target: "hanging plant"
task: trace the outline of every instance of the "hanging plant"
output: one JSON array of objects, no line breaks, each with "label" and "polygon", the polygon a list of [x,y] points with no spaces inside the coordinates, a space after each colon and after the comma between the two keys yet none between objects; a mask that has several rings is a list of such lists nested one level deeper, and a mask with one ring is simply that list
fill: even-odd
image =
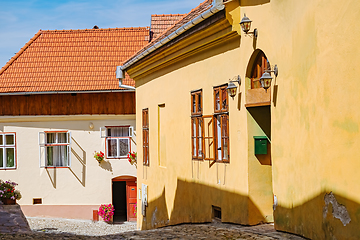
[{"label": "hanging plant", "polygon": [[136,169],[137,167],[137,153],[135,152],[131,153],[130,151],[127,156],[127,158],[129,162],[131,165],[135,165]]},{"label": "hanging plant", "polygon": [[104,157],[104,153],[100,151],[101,152],[96,152],[95,150],[94,154],[94,158],[100,163],[103,161]]}]

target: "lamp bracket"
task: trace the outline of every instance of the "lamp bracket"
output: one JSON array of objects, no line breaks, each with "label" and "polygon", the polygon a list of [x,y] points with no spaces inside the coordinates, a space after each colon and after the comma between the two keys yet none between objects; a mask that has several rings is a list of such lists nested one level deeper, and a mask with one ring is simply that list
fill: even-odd
[{"label": "lamp bracket", "polygon": [[270,73],[273,72],[276,78],[278,75],[278,68],[276,64],[275,65],[273,70],[269,69],[271,70],[266,70],[264,71]]},{"label": "lamp bracket", "polygon": [[231,79],[229,79],[229,82],[237,82],[239,86],[241,84],[241,80],[240,75],[236,75],[238,76],[235,76]]}]

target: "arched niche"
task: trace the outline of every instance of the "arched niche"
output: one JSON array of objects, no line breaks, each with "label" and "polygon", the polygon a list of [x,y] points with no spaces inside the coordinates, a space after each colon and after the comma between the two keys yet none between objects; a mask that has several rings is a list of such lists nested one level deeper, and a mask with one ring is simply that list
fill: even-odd
[{"label": "arched niche", "polygon": [[247,88],[250,89],[254,89],[261,88],[261,85],[259,80],[262,75],[265,71],[266,70],[270,68],[270,64],[268,60],[268,59],[263,51],[259,49],[256,49],[251,56],[247,67],[246,76],[248,84]]}]

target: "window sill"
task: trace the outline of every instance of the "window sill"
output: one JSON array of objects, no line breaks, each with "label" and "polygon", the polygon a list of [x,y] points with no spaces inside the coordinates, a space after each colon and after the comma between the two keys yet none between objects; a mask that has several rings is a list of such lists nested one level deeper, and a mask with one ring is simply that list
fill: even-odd
[{"label": "window sill", "polygon": [[45,168],[45,169],[49,168],[53,169],[51,168],[70,168],[70,166],[48,166],[44,167],[39,167],[41,168]]},{"label": "window sill", "polygon": [[16,170],[18,168],[14,167],[12,168],[0,168],[0,170]]}]

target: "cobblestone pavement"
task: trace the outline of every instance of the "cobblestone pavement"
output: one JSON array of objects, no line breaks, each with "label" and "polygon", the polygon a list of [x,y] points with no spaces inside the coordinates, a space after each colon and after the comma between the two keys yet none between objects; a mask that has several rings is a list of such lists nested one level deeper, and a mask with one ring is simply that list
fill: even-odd
[{"label": "cobblestone pavement", "polygon": [[[275,231],[273,224],[265,224],[251,227],[232,224],[227,224],[214,222],[205,224],[184,224],[143,231],[129,230],[135,227],[134,223],[130,223],[126,222],[122,223],[108,224],[101,222],[84,221],[74,220],[61,220],[47,219],[48,226],[36,224],[37,228],[31,223],[35,219],[28,219],[32,232],[5,233],[0,230],[0,239],[38,239],[42,240],[49,239],[107,239],[134,239],[138,240],[143,239],[291,239],[298,240],[305,239],[298,236],[290,234]],[[61,226],[55,227],[61,221],[66,222],[73,227],[67,229],[76,229],[65,232],[66,228]],[[106,228],[106,234],[102,235],[101,228]]]}]

